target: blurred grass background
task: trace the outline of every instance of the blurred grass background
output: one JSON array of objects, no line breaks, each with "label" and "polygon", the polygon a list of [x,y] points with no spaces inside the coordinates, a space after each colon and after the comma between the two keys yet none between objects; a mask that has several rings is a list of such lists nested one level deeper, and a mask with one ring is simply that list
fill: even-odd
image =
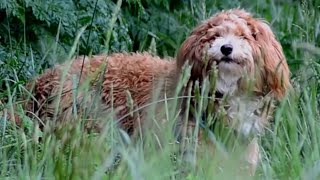
[{"label": "blurred grass background", "polygon": [[[106,53],[129,51],[148,51],[162,57],[175,56],[177,49],[194,26],[221,10],[240,7],[252,12],[256,17],[261,17],[269,21],[278,39],[282,44],[291,72],[295,91],[277,109],[273,126],[261,140],[263,147],[262,162],[254,179],[318,179],[320,174],[320,123],[319,105],[320,96],[320,0],[261,0],[253,1],[227,0],[223,1],[211,0],[58,0],[5,0],[0,2],[0,87],[0,97],[2,103],[15,102],[24,83],[53,65],[65,61],[73,45],[76,35],[80,28],[87,27],[77,43],[76,55]],[[124,159],[117,170],[105,174],[105,168],[112,146],[117,143],[117,135],[110,132],[100,135],[83,133],[80,128],[70,127],[65,135],[42,134],[29,119],[23,120],[24,128],[16,127],[3,116],[0,121],[0,178],[15,179],[168,179],[181,179],[176,165],[171,162],[169,157],[175,148],[165,148],[160,155],[151,141],[128,148],[120,148]],[[228,168],[219,171],[217,160],[209,156],[199,159],[199,169],[190,169],[184,179],[234,179],[236,172],[240,165],[236,162],[226,162]],[[38,141],[38,136],[42,137],[42,142]]]}]

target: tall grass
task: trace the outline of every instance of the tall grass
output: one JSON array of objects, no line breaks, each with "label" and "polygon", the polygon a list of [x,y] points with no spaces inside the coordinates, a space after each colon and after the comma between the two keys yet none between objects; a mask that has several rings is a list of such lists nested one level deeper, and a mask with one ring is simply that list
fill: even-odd
[{"label": "tall grass", "polygon": [[[169,122],[164,127],[155,125],[148,131],[144,131],[144,136],[133,140],[125,133],[116,128],[112,115],[101,118],[107,122],[105,130],[101,133],[88,133],[83,131],[83,125],[86,120],[84,116],[77,116],[77,121],[66,126],[53,133],[48,130],[41,132],[35,122],[26,117],[22,119],[23,127],[18,127],[8,120],[8,116],[19,101],[17,97],[23,88],[22,84],[14,83],[18,88],[8,88],[2,96],[7,97],[8,101],[2,103],[8,111],[2,111],[0,123],[0,178],[14,179],[172,179],[249,179],[240,175],[239,170],[242,166],[240,156],[242,149],[237,145],[233,136],[225,132],[222,126],[212,131],[218,142],[227,147],[227,152],[223,148],[213,153],[209,146],[204,145],[195,150],[203,152],[196,160],[197,167],[188,166],[174,157],[179,147],[174,141],[172,130],[177,113],[171,105],[175,106],[177,102],[176,98],[164,100],[167,105],[163,113]],[[319,105],[320,93],[320,61],[319,52],[320,33],[319,2],[303,0],[301,4],[295,3],[289,6],[288,1],[259,0],[254,2],[229,1],[223,2],[209,1],[190,1],[184,9],[192,14],[183,20],[183,13],[177,19],[192,23],[206,18],[217,11],[217,7],[230,8],[240,5],[245,8],[268,20],[283,46],[292,74],[293,90],[284,101],[280,103],[274,115],[274,120],[264,135],[259,140],[262,145],[261,161],[257,173],[253,179],[318,179],[320,175],[320,110]],[[174,46],[179,46],[164,34],[161,38],[155,37],[150,45],[153,52],[157,44],[166,41]],[[157,107],[151,103],[149,117],[153,122],[157,122],[152,112]],[[114,169],[114,159],[117,154],[121,154],[121,160]],[[107,35],[105,46],[109,46],[112,27]],[[200,99],[199,110],[208,103],[205,99]],[[158,53],[167,54],[167,49],[157,48]],[[72,49],[68,58],[70,60],[76,49]],[[221,158],[226,154],[230,158],[226,160]],[[73,47],[76,48],[78,42],[77,37]],[[146,42],[139,42],[141,46],[145,46]],[[141,49],[149,49],[148,46]],[[114,13],[118,13],[116,8]],[[111,17],[116,18],[116,14]]]}]

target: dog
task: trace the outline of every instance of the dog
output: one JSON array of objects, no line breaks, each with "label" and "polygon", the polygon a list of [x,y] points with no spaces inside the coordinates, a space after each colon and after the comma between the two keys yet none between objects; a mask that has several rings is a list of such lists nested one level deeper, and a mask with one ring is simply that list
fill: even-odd
[{"label": "dog", "polygon": [[[118,119],[119,127],[127,131],[130,135],[134,133],[139,123],[145,123],[144,110],[133,114],[129,113],[135,108],[142,107],[152,102],[154,91],[158,91],[161,97],[172,97],[175,93],[185,66],[190,66],[190,75],[179,94],[188,96],[187,89],[191,88],[191,98],[195,95],[194,89],[197,83],[201,84],[215,69],[217,73],[215,82],[214,99],[213,113],[224,113],[223,121],[241,135],[246,138],[248,143],[247,160],[250,165],[250,170],[253,175],[259,162],[259,145],[256,137],[262,134],[270,121],[274,107],[274,103],[282,100],[287,94],[291,86],[290,81],[290,72],[281,46],[267,22],[261,19],[255,18],[247,11],[240,9],[233,9],[219,12],[196,26],[182,44],[175,58],[162,59],[156,56],[146,53],[116,53],[109,55],[97,55],[90,57],[80,57],[49,69],[27,85],[28,89],[32,89],[32,98],[25,106],[29,117],[35,116],[45,124],[55,118],[59,122],[66,122],[72,115],[76,98],[76,107],[80,107],[82,102],[88,94],[80,92],[76,94],[73,88],[85,83],[89,84],[89,94],[99,94],[99,100],[102,112],[110,112],[110,108],[116,111],[114,119]],[[183,99],[180,108],[182,114],[189,114],[187,127],[193,129],[195,125],[195,115],[187,111]],[[132,100],[130,107],[128,97]],[[89,95],[88,99],[93,99],[93,96]],[[16,121],[19,122],[19,117],[15,117]],[[92,128],[92,124],[86,127]]]},{"label": "dog", "polygon": [[[251,137],[252,141],[249,141],[247,159],[251,166],[251,174],[254,174],[259,158],[259,146],[257,142],[256,136],[261,135],[271,119],[274,106],[273,102],[282,100],[288,93],[291,88],[289,68],[284,55],[281,44],[277,41],[275,36],[267,22],[262,19],[254,18],[250,13],[240,9],[234,9],[218,13],[203,22],[194,29],[189,36],[183,43],[177,55],[177,70],[187,61],[192,64],[191,77],[189,82],[191,85],[195,81],[201,81],[210,71],[210,64],[215,63],[218,70],[215,93],[219,96],[228,96],[227,102],[222,109],[225,110],[225,118],[228,124],[232,126],[238,133],[247,138]],[[203,58],[204,54],[207,58]]]}]

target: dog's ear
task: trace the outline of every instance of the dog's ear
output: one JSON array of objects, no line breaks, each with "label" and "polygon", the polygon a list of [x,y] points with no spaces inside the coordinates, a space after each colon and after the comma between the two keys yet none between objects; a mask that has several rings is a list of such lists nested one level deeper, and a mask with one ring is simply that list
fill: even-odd
[{"label": "dog's ear", "polygon": [[283,53],[282,47],[280,43],[276,39],[274,34],[268,24],[264,21],[259,19],[260,20],[254,20],[250,22],[252,29],[252,35],[255,39],[257,44],[256,46],[256,60],[259,67],[264,69],[263,78],[264,83],[268,88],[274,95],[278,99],[283,97],[287,92],[287,90],[291,87],[290,80],[290,73],[286,59]]},{"label": "dog's ear", "polygon": [[204,53],[205,49],[208,44],[213,41],[215,36],[214,31],[211,30],[214,28],[214,25],[208,23],[204,23],[196,27],[182,44],[177,54],[177,66],[178,70],[182,70],[180,69],[187,63],[190,65],[192,65],[191,76],[193,79],[200,78],[203,74],[203,70],[205,70],[206,62],[203,61],[205,60]]}]

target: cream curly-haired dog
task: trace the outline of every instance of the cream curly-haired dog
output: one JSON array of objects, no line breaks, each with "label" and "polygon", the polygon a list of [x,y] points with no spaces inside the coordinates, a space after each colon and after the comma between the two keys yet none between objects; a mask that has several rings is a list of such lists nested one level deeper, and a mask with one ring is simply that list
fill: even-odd
[{"label": "cream curly-haired dog", "polygon": [[[216,87],[214,112],[225,111],[225,121],[239,133],[248,139],[248,160],[254,172],[259,156],[259,147],[255,137],[261,133],[268,123],[272,112],[272,100],[281,100],[287,93],[290,86],[288,66],[280,45],[268,24],[264,21],[253,17],[246,11],[239,9],[234,9],[226,11],[219,12],[197,26],[182,44],[175,60],[164,60],[147,53],[117,53],[109,55],[99,55],[84,59],[79,58],[48,70],[29,85],[34,84],[33,93],[34,97],[32,102],[28,103],[29,116],[35,116],[44,122],[55,117],[60,121],[70,118],[75,98],[80,105],[85,95],[80,92],[75,97],[73,88],[77,86],[76,82],[90,84],[89,92],[96,94],[101,92],[100,98],[103,110],[107,112],[112,106],[116,111],[116,119],[121,118],[119,126],[129,132],[133,132],[139,122],[143,122],[143,111],[129,116],[132,107],[128,101],[128,96],[131,96],[133,108],[141,107],[152,101],[153,93],[155,89],[169,97],[173,95],[185,64],[191,65],[191,73],[186,87],[193,87],[196,81],[202,82],[209,74],[214,66],[217,70]],[[61,93],[58,99],[60,103],[56,106],[56,96]],[[226,98],[226,105],[220,101],[221,97]],[[195,117],[190,113],[189,120],[193,121]],[[65,75],[64,68],[71,66]],[[181,105],[182,113],[186,107]],[[189,127],[194,127],[194,123],[190,123]],[[101,86],[97,85],[101,82]]]}]

